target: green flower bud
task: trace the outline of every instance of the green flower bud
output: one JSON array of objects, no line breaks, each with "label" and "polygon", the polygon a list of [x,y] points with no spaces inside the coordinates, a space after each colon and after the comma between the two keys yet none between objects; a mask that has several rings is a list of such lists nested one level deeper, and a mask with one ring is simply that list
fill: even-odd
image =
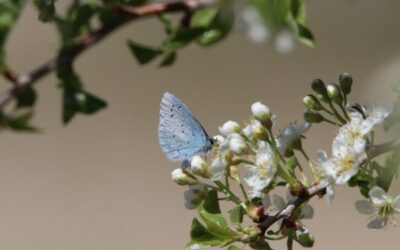
[{"label": "green flower bud", "polygon": [[306,122],[313,123],[319,123],[323,121],[324,119],[322,115],[318,113],[312,112],[307,110],[304,114],[304,118]]},{"label": "green flower bud", "polygon": [[307,108],[308,109],[314,111],[318,111],[322,109],[322,106],[319,100],[313,95],[308,95],[303,98],[303,102]]},{"label": "green flower bud", "polygon": [[324,83],[321,79],[316,79],[312,81],[311,86],[313,90],[314,91],[319,94],[325,97],[328,97],[328,95],[326,87]]},{"label": "green flower bud", "polygon": [[193,176],[191,176],[186,173],[180,168],[176,169],[171,173],[172,180],[179,185],[193,185],[198,183],[198,180]]},{"label": "green flower bud", "polygon": [[334,102],[340,105],[343,101],[343,96],[338,85],[334,83],[331,83],[327,85],[327,89],[328,95]]},{"label": "green flower bud", "polygon": [[348,95],[351,91],[351,87],[353,82],[353,80],[350,74],[346,73],[342,73],[339,77],[339,79],[340,87],[344,95]]},{"label": "green flower bud", "polygon": [[296,235],[295,239],[301,246],[306,247],[311,247],[314,245],[315,239],[313,235],[306,229],[301,231],[299,230],[296,231]]}]

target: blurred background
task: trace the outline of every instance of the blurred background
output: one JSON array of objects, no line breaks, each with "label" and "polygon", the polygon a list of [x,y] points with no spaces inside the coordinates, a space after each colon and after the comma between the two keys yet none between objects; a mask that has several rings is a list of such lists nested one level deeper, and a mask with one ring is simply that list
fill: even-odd
[{"label": "blurred background", "polygon": [[[400,82],[400,14],[400,2],[391,0],[309,0],[308,4],[309,22],[317,41],[317,47],[312,49],[299,45],[290,55],[282,55],[276,52],[271,44],[254,44],[240,31],[211,49],[189,47],[180,52],[177,63],[170,68],[159,69],[155,64],[143,67],[138,65],[126,46],[127,37],[143,43],[160,41],[163,35],[162,29],[155,20],[145,20],[127,25],[78,58],[76,67],[89,90],[108,100],[110,107],[91,117],[78,116],[67,126],[61,125],[61,94],[54,74],[36,85],[40,96],[34,123],[42,128],[42,134],[15,134],[7,132],[0,133],[0,250],[74,250],[181,249],[188,242],[191,219],[197,214],[184,208],[183,192],[185,188],[174,184],[170,179],[170,172],[179,165],[169,162],[159,148],[157,135],[159,104],[163,93],[168,90],[181,98],[192,110],[210,134],[216,134],[218,126],[231,119],[239,122],[250,117],[250,105],[257,100],[268,105],[277,116],[277,129],[295,120],[302,121],[302,97],[310,92],[310,82],[315,78],[323,78],[326,82],[337,81],[338,74],[345,71],[352,74],[355,80],[352,102],[374,99],[390,103],[389,84]],[[399,229],[391,226],[386,230],[372,231],[366,228],[367,217],[354,210],[354,202],[362,198],[358,190],[339,187],[332,207],[323,200],[314,199],[315,219],[305,222],[316,237],[315,249],[397,249]],[[53,27],[39,22],[34,8],[29,5],[11,36],[8,46],[10,64],[20,72],[29,71],[53,56],[57,48],[57,37]],[[311,155],[319,148],[329,149],[336,129],[326,126],[314,126],[309,133],[305,147]],[[400,192],[398,181],[390,192],[395,195]],[[2,89],[7,87],[5,80],[0,80]],[[282,241],[279,250],[286,247]]]}]

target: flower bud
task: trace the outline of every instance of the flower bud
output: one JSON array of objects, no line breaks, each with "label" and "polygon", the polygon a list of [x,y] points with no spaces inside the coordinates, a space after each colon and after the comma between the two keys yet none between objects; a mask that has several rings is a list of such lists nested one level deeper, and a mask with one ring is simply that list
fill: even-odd
[{"label": "flower bud", "polygon": [[210,178],[215,181],[219,180],[224,176],[226,169],[228,165],[224,157],[217,157],[212,161],[210,169],[212,177]]},{"label": "flower bud", "polygon": [[331,83],[327,85],[327,89],[328,95],[334,102],[340,105],[343,101],[343,96],[338,85],[333,83]]},{"label": "flower bud", "polygon": [[316,79],[312,81],[311,86],[313,90],[314,91],[319,94],[325,97],[328,97],[328,95],[326,87],[324,83],[321,79]]},{"label": "flower bud", "polygon": [[186,173],[180,168],[176,169],[171,173],[172,180],[179,185],[193,185],[198,183],[198,180],[194,177],[191,176]]},{"label": "flower bud", "polygon": [[191,170],[193,174],[204,177],[205,178],[209,178],[210,176],[209,166],[208,165],[206,161],[201,157],[196,155],[191,160]]},{"label": "flower bud", "polygon": [[231,138],[229,143],[229,147],[231,151],[237,154],[241,154],[246,152],[248,148],[246,143],[244,142],[243,138],[239,135],[238,135]]},{"label": "flower bud", "polygon": [[222,135],[227,136],[230,134],[235,133],[239,133],[240,131],[240,127],[238,123],[233,121],[227,121],[221,126],[223,127],[219,127],[219,130]]},{"label": "flower bud", "polygon": [[307,108],[308,109],[314,111],[318,111],[322,109],[322,106],[319,100],[313,95],[308,95],[303,98],[303,102]]},{"label": "flower bud", "polygon": [[311,247],[314,245],[315,239],[313,235],[306,229],[304,230],[298,230],[296,231],[296,235],[295,239],[301,246],[306,247]]},{"label": "flower bud", "polygon": [[264,124],[265,123],[271,123],[271,119],[272,115],[270,109],[265,105],[260,102],[257,102],[253,104],[252,103],[251,110],[255,118]]},{"label": "flower bud", "polygon": [[313,123],[319,123],[323,121],[324,119],[322,115],[318,113],[312,112],[307,110],[304,114],[304,119],[306,122]]},{"label": "flower bud", "polygon": [[351,91],[351,87],[353,82],[353,80],[350,74],[346,73],[342,73],[339,77],[339,81],[340,87],[344,95],[348,95]]}]

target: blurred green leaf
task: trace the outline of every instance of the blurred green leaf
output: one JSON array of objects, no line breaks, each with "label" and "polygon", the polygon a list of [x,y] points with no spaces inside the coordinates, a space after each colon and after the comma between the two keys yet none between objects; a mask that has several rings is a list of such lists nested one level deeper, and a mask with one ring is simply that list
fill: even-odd
[{"label": "blurred green leaf", "polygon": [[376,185],[377,185],[382,188],[387,192],[389,189],[394,178],[398,178],[400,163],[400,151],[397,150],[387,156],[385,162],[385,166],[380,165],[380,164],[375,161],[371,164],[373,164],[373,168],[377,173],[376,181]]},{"label": "blurred green leaf", "polygon": [[27,88],[23,88],[18,94],[16,98],[17,100],[17,105],[16,103],[17,108],[30,107],[31,107],[35,104],[37,97],[36,91],[31,87],[25,87]]},{"label": "blurred green leaf", "polygon": [[104,100],[88,92],[82,88],[82,84],[78,76],[73,72],[67,72],[59,72],[59,76],[61,81],[61,85],[63,89],[63,123],[66,124],[78,113],[90,115],[95,113],[101,109],[106,108],[107,104]]},{"label": "blurred green leaf", "polygon": [[27,0],[2,0],[0,3],[0,72],[3,72],[6,62],[5,56],[6,56],[5,48],[5,44],[8,36],[11,30],[15,24]]},{"label": "blurred green leaf", "polygon": [[200,37],[200,35],[204,33],[205,29],[201,27],[195,27],[191,28],[188,28],[177,31],[171,38],[164,46],[165,51],[170,51],[172,52],[177,50],[185,46],[191,42],[196,40],[196,39]]},{"label": "blurred green leaf", "polygon": [[211,8],[206,8],[197,10],[193,15],[191,19],[191,26],[194,27],[201,27],[205,28],[209,26],[215,18],[218,12],[218,9],[215,7],[209,7]]},{"label": "blurred green leaf", "polygon": [[239,247],[232,245],[228,247],[228,250],[241,250]]},{"label": "blurred green leaf", "polygon": [[157,57],[163,53],[160,49],[151,47],[146,45],[142,45],[134,42],[132,41],[128,41],[128,45],[132,53],[140,64],[142,65],[146,64],[150,62]]},{"label": "blurred green leaf", "polygon": [[175,62],[177,57],[177,53],[175,52],[171,52],[173,53],[169,53],[165,56],[160,65],[160,67],[166,67],[171,65]]},{"label": "blurred green leaf", "polygon": [[206,197],[200,206],[199,205],[198,211],[199,215],[206,225],[209,232],[216,236],[220,238],[233,240],[240,236],[240,234],[230,229],[225,219],[222,215],[220,209],[216,190],[213,190],[208,193]]},{"label": "blurred green leaf", "polygon": [[28,111],[28,112],[21,113],[16,115],[6,115],[2,113],[0,113],[0,126],[4,129],[9,129],[14,130],[20,132],[37,132],[40,130],[39,129],[31,125],[30,122],[33,116],[33,112],[32,111]]},{"label": "blurred green leaf", "polygon": [[243,217],[245,212],[242,206],[243,205],[238,205],[230,211],[230,219],[232,223],[238,226],[243,222]]},{"label": "blurred green leaf", "polygon": [[230,239],[226,239],[220,238],[214,235],[196,219],[193,219],[192,223],[190,237],[191,235],[191,242],[186,245],[184,249],[187,250],[193,250],[198,249],[215,246],[222,246],[228,243]]},{"label": "blurred green leaf", "polygon": [[54,4],[56,0],[34,0],[34,4],[35,4],[39,11],[39,20],[43,22],[48,22],[53,20],[55,16],[55,6]]}]

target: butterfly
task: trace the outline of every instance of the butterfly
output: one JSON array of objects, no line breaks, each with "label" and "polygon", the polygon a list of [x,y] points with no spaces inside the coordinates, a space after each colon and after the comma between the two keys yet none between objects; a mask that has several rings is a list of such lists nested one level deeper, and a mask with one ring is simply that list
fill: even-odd
[{"label": "butterfly", "polygon": [[160,119],[158,131],[160,145],[163,151],[169,159],[181,162],[183,167],[189,166],[189,162],[192,157],[199,154],[208,152],[214,144],[214,139],[210,138],[209,136],[198,120],[194,117],[192,113],[184,103],[172,94],[167,92],[163,95],[160,107]]}]

